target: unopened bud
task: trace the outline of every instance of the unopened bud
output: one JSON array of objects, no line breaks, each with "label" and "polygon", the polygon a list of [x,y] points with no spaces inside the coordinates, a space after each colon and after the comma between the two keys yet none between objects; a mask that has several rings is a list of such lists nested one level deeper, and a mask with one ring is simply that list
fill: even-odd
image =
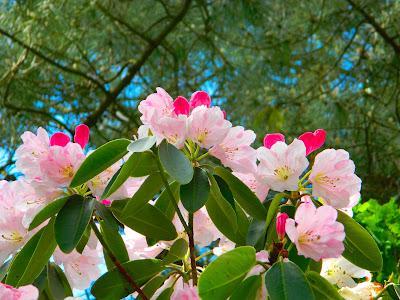
[{"label": "unopened bud", "polygon": [[284,238],[285,234],[285,228],[286,220],[290,217],[285,213],[280,213],[277,215],[276,224],[276,229],[279,239],[281,240]]}]

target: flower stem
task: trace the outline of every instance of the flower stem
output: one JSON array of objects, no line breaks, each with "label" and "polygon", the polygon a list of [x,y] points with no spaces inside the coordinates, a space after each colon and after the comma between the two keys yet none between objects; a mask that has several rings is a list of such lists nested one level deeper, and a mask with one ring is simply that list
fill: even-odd
[{"label": "flower stem", "polygon": [[149,299],[144,293],[141,289],[139,285],[136,283],[132,277],[122,265],[118,260],[103,238],[99,230],[93,220],[90,220],[90,225],[96,236],[100,242],[108,256],[121,274],[131,286],[135,291],[137,291],[143,300],[149,300]]},{"label": "flower stem", "polygon": [[196,286],[197,284],[197,278],[196,259],[194,242],[193,223],[193,213],[189,213],[189,222],[190,232],[188,232],[189,240],[189,248],[190,254],[191,268],[193,284],[193,286]]},{"label": "flower stem", "polygon": [[197,158],[196,160],[199,161],[207,157],[208,155],[209,157],[209,152],[207,152]]}]

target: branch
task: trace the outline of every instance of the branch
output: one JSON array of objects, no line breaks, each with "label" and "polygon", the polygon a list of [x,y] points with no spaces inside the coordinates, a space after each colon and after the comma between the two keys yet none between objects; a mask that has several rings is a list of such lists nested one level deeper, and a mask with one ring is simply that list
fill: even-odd
[{"label": "branch", "polygon": [[117,85],[109,94],[107,94],[106,98],[100,105],[96,111],[88,117],[84,123],[89,126],[93,126],[107,109],[116,99],[121,92],[129,85],[131,81],[157,47],[161,44],[168,34],[174,30],[174,29],[185,16],[190,6],[191,0],[185,0],[184,4],[180,12],[175,17],[171,22],[153,41],[155,43],[150,43],[136,63],[131,65],[128,69],[127,74]]},{"label": "branch", "polygon": [[378,23],[372,15],[368,14],[362,7],[358,5],[352,0],[347,0],[347,1],[353,8],[361,13],[366,21],[371,25],[372,25],[378,34],[392,47],[395,52],[396,55],[400,56],[400,45],[396,43],[395,39],[389,35],[383,27],[379,24]]}]

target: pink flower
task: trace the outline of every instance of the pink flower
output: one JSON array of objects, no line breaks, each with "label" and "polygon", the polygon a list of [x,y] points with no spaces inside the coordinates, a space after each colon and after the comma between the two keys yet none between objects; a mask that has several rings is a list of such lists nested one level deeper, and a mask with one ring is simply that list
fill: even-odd
[{"label": "pink flower", "polygon": [[290,217],[285,213],[280,213],[277,215],[276,222],[276,229],[278,236],[280,240],[283,240],[286,230],[285,232],[285,228],[286,220]]},{"label": "pink flower", "polygon": [[296,139],[289,145],[283,142],[278,141],[269,149],[265,147],[261,147],[257,150],[260,163],[258,166],[258,175],[264,183],[268,185],[273,190],[281,192],[285,190],[293,191],[298,189],[298,181],[300,176],[308,166],[308,161],[305,154],[305,148],[304,143]]},{"label": "pink flower", "polygon": [[201,106],[203,105],[209,108],[211,105],[211,98],[208,94],[207,92],[201,91],[197,91],[193,93],[190,100],[190,107],[193,109],[199,106]]},{"label": "pink flower", "polygon": [[174,111],[176,115],[180,115],[180,114],[184,115],[189,116],[190,112],[190,105],[188,101],[184,97],[180,96],[178,96],[175,100],[173,104],[174,108]]},{"label": "pink flower", "polygon": [[155,122],[162,117],[169,116],[174,116],[174,109],[173,100],[171,96],[162,88],[158,87],[157,89],[157,93],[150,94],[145,100],[141,101],[137,109],[142,113],[141,120],[145,125],[151,125]]},{"label": "pink flower", "polygon": [[125,227],[124,232],[125,234],[122,236],[126,246],[130,259],[133,260],[150,258],[154,258],[164,250],[159,243],[149,247],[145,236],[132,230],[131,228]]},{"label": "pink flower", "polygon": [[177,117],[164,117],[160,119],[152,125],[153,132],[157,139],[157,144],[159,144],[165,139],[169,143],[174,145],[178,148],[182,148],[186,139],[187,133],[186,125],[187,123],[187,117],[181,114]]},{"label": "pink flower", "polygon": [[257,154],[255,149],[250,146],[254,141],[256,137],[254,132],[251,130],[245,130],[242,126],[237,126],[229,129],[228,133],[222,142],[211,148],[209,152],[213,156],[218,158],[224,166],[229,167],[234,171],[245,173],[252,173],[256,171],[256,166]]},{"label": "pink flower", "polygon": [[269,149],[278,141],[285,142],[285,137],[283,134],[279,133],[274,133],[270,134],[266,134],[263,140],[263,146]]},{"label": "pink flower", "polygon": [[303,141],[306,147],[306,155],[307,155],[316,150],[320,148],[324,143],[326,138],[326,134],[325,130],[321,129],[318,129],[313,132],[306,132],[302,134],[302,135],[297,138],[302,141]]},{"label": "pink flower", "polygon": [[0,283],[0,299],[3,300],[37,300],[39,296],[39,292],[37,288],[35,286],[31,285],[24,286],[17,288],[15,288],[9,285],[2,283]]},{"label": "pink flower", "polygon": [[63,264],[66,276],[70,284],[73,288],[82,290],[88,288],[91,282],[95,280],[99,277],[101,273],[99,267],[103,260],[99,257],[99,253],[97,249],[92,249],[86,246],[82,254],[81,254],[75,250],[68,254],[63,253],[57,248],[54,254],[54,259],[57,264]]},{"label": "pink flower", "polygon": [[352,160],[349,159],[349,153],[344,150],[326,149],[318,154],[315,158],[315,161],[309,179],[312,184],[313,191],[313,195],[317,197],[322,197],[325,203],[336,208],[344,208],[349,206],[350,204],[355,205],[359,196],[361,185],[361,180],[355,173],[355,166]]},{"label": "pink flower", "polygon": [[176,283],[174,291],[170,299],[173,300],[200,300],[200,298],[198,294],[198,291],[196,286],[191,286],[187,283],[186,283],[182,282],[178,282]]},{"label": "pink flower", "polygon": [[222,112],[219,107],[208,108],[202,105],[195,107],[188,119],[188,137],[198,144],[202,147],[208,149],[222,141],[226,136],[228,132],[232,125],[229,121],[225,120]]},{"label": "pink flower", "polygon": [[244,173],[233,172],[232,174],[236,176],[254,192],[261,202],[265,200],[266,196],[268,195],[269,189],[268,185],[260,181],[258,177],[251,173],[243,174]]},{"label": "pink flower", "polygon": [[317,261],[327,258],[336,258],[340,256],[344,250],[344,246],[343,241],[345,237],[344,226],[340,223],[336,221],[337,217],[337,212],[333,207],[327,206],[315,207],[312,202],[301,203],[296,212],[294,220],[289,218],[286,222],[286,232],[289,238],[296,246],[298,253],[299,254]]}]

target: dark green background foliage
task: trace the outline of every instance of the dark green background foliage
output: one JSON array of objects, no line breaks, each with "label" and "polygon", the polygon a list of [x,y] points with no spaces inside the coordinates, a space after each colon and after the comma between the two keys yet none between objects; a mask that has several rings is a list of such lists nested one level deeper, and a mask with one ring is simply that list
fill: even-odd
[{"label": "dark green background foliage", "polygon": [[357,173],[363,178],[363,198],[387,199],[398,193],[400,173],[400,94],[400,2],[395,0],[379,1],[374,0],[244,1],[171,0],[127,1],[74,0],[68,1],[40,0],[13,1],[9,0],[0,4],[0,144],[6,151],[0,165],[2,177],[9,177],[13,160],[12,154],[20,142],[18,137],[23,131],[41,126],[54,130],[59,129],[71,132],[77,123],[86,122],[94,132],[91,141],[95,146],[115,137],[132,137],[139,124],[137,103],[158,86],[162,86],[173,95],[189,96],[192,91],[202,88],[210,92],[215,103],[222,105],[232,122],[254,129],[258,135],[258,145],[266,132],[281,131],[292,138],[307,130],[324,127],[328,133],[327,146],[344,148],[350,151],[357,166]]}]

